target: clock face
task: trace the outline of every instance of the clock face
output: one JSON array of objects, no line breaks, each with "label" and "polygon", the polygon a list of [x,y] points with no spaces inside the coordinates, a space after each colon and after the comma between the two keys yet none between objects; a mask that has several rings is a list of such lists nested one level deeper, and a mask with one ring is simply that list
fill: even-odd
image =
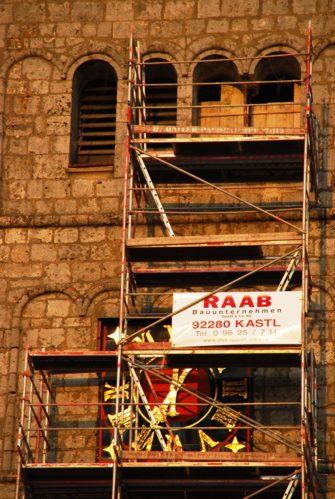
[{"label": "clock face", "polygon": [[[117,414],[115,409],[117,394],[115,373],[105,373],[101,379],[101,401],[100,422],[99,455],[100,460],[109,459],[113,456],[113,429],[117,424],[122,440],[123,450],[146,451],[175,450],[209,452],[241,452],[250,450],[251,440],[251,431],[242,426],[238,418],[228,414],[224,406],[231,404],[231,408],[239,412],[248,414],[247,403],[250,397],[249,374],[247,369],[229,368],[177,367],[169,365],[161,358],[153,358],[142,362],[141,367],[136,367],[136,373],[131,382],[131,372],[127,373],[124,385],[119,394],[122,401]],[[102,336],[103,349],[114,349],[115,345],[112,323]],[[156,332],[148,331],[146,341],[166,341],[169,327],[164,326],[163,332],[159,332],[159,339],[155,338]]]},{"label": "clock face", "polygon": [[[162,365],[161,360],[153,360],[146,366],[150,369],[139,370],[137,381],[144,393],[145,403],[136,388],[131,389],[128,381],[124,387],[124,402],[117,416],[115,412],[115,399],[116,389],[112,382],[105,381],[103,387],[103,398],[105,402],[111,401],[111,405],[105,405],[102,419],[106,426],[102,436],[102,458],[112,457],[113,426],[118,422],[122,439],[122,445],[125,450],[146,451],[162,450],[214,452],[238,452],[250,450],[250,433],[241,424],[238,418],[229,416],[220,404],[231,404],[235,411],[245,412],[245,403],[248,398],[248,381],[245,370],[218,368],[209,369],[201,368],[175,368]],[[163,374],[164,380],[156,374]],[[165,442],[163,449],[161,439]],[[174,386],[173,381],[179,384]]]}]

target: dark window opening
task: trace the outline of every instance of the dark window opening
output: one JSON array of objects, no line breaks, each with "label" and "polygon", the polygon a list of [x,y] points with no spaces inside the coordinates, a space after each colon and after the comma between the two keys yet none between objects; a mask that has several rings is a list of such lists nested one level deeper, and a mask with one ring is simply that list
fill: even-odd
[{"label": "dark window opening", "polygon": [[89,61],[80,66],[74,75],[73,88],[72,129],[71,154],[70,160],[71,164],[88,165],[95,165],[112,164],[114,160],[116,112],[116,88],[117,80],[115,72],[109,64],[103,61]]},{"label": "dark window opening", "polygon": [[[199,62],[195,68],[193,78],[194,85],[193,90],[193,124],[204,126],[230,126],[243,125],[244,119],[243,112],[244,96],[243,91],[238,83],[239,79],[237,68],[233,62],[220,55],[212,55],[203,59],[203,62]],[[214,107],[210,104],[216,101],[219,105]]]},{"label": "dark window opening", "polygon": [[150,125],[176,125],[177,103],[177,76],[173,65],[162,59],[156,58],[146,61],[145,72],[146,92],[146,103],[147,111],[146,122]]},{"label": "dark window opening", "polygon": [[[264,83],[259,85],[255,93],[250,99],[252,103],[287,102],[291,102],[295,101],[295,83],[286,80],[300,80],[300,68],[298,62],[293,56],[283,55],[279,52],[276,52],[261,60],[257,66],[255,74],[255,81],[264,81]],[[267,81],[270,83],[265,83]]]}]

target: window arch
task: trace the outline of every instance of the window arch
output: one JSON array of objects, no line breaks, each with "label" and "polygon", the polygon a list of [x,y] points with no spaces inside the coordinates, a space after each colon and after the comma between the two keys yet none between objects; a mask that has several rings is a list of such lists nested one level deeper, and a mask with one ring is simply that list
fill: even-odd
[{"label": "window arch", "polygon": [[146,104],[147,108],[147,113],[146,122],[150,125],[176,125],[177,99],[177,75],[174,66],[163,58],[150,58],[145,61]]},{"label": "window arch", "polygon": [[300,83],[301,75],[300,65],[294,56],[281,52],[272,52],[258,62],[255,71],[255,81],[257,82],[253,89],[253,93],[250,97],[249,102],[253,104],[252,121],[253,126],[260,127],[300,127],[302,114],[300,93],[301,87]]},{"label": "window arch", "polygon": [[[160,125],[167,126],[176,124],[177,114],[177,74],[173,64],[163,58],[158,57],[145,60],[144,68],[145,92],[145,98],[146,110],[145,121],[147,125]],[[159,134],[149,134],[152,139],[160,139],[155,143],[151,143],[147,146],[154,149],[164,149],[169,146],[169,142],[162,142],[159,140],[171,137],[171,135]]]},{"label": "window arch", "polygon": [[112,164],[114,160],[117,86],[117,78],[115,70],[106,62],[101,60],[92,60],[84,63],[78,67],[74,74],[72,92],[72,126],[70,160],[71,165],[95,165]]},{"label": "window arch", "polygon": [[[232,61],[221,55],[215,54],[203,58],[203,62],[199,62],[194,69],[193,78],[193,103],[194,107],[192,120],[194,124],[199,124],[203,126],[243,126],[245,118],[244,115],[244,104],[245,98],[243,88],[238,84],[239,78],[237,67]],[[212,104],[217,101],[218,107]]]},{"label": "window arch", "polygon": [[256,103],[277,102],[294,102],[295,88],[300,85],[295,85],[293,80],[300,80],[301,76],[301,70],[298,62],[293,56],[280,52],[271,52],[266,58],[262,58],[256,67],[255,74],[255,81],[262,81],[270,83],[259,84],[256,92],[252,100]]}]

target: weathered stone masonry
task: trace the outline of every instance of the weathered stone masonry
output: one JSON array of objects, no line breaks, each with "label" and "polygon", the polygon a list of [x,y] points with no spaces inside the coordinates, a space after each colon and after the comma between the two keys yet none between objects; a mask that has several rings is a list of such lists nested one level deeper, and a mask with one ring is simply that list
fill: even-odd
[{"label": "weathered stone masonry", "polygon": [[[269,49],[302,52],[306,44],[308,20],[312,22],[315,49],[313,69],[314,99],[321,123],[324,140],[323,170],[320,176],[321,208],[313,213],[310,254],[319,260],[313,267],[313,321],[320,365],[320,456],[323,460],[324,484],[329,498],[335,497],[335,426],[334,409],[335,391],[334,328],[335,306],[334,284],[335,272],[334,171],[335,41],[335,2],[330,0],[70,0],[2,0],[0,6],[0,125],[1,129],[0,296],[0,498],[14,498],[14,478],[16,471],[15,443],[23,356],[25,347],[59,349],[96,348],[96,325],[98,317],[117,316],[118,310],[123,173],[125,154],[128,38],[132,27],[143,46],[143,52],[154,57],[162,56],[171,61],[192,60],[219,50],[228,57],[254,57]],[[112,65],[118,77],[118,92],[115,158],[113,166],[74,172],[68,168],[70,147],[72,80],[76,68],[86,60],[102,59]],[[191,81],[193,65],[185,64],[176,68],[180,81]],[[251,71],[243,59],[239,64],[240,73]],[[178,98],[186,98],[187,90],[182,90]]]}]

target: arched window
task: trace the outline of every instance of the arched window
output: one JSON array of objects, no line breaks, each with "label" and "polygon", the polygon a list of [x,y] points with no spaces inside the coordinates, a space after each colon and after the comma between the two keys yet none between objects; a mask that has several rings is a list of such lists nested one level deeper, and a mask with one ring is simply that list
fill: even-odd
[{"label": "arched window", "polygon": [[72,97],[72,129],[70,159],[71,165],[96,165],[113,164],[114,160],[115,138],[116,104],[117,79],[115,71],[107,62],[99,60],[91,60],[78,67],[74,75]]},{"label": "arched window", "polygon": [[286,127],[300,126],[301,113],[300,104],[300,86],[301,70],[298,62],[293,56],[280,52],[274,52],[260,60],[256,67],[255,74],[255,80],[257,83],[253,90],[253,94],[250,98],[250,102],[256,105],[253,110],[253,125],[275,127],[277,126]]},{"label": "arched window", "polygon": [[[196,65],[193,76],[194,87],[193,92],[193,124],[209,127],[234,126],[243,126],[245,121],[244,112],[244,104],[245,98],[243,90],[240,85],[235,82],[239,81],[238,71],[234,63],[221,55],[213,55],[205,58]],[[214,103],[218,103],[217,107]]]},{"label": "arched window", "polygon": [[150,125],[176,125],[177,90],[177,77],[175,69],[171,63],[161,58],[153,58],[145,61],[146,104],[147,110],[146,123]]}]

